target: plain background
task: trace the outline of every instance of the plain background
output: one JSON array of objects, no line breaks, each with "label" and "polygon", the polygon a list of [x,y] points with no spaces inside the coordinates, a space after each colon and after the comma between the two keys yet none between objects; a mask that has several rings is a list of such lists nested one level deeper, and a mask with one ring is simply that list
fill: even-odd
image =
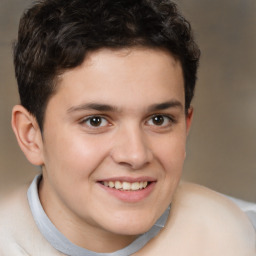
[{"label": "plain background", "polygon": [[[246,200],[256,202],[256,101],[256,0],[176,0],[185,17],[192,23],[196,39],[202,51],[202,55],[195,97],[193,103],[195,114],[191,132],[188,139],[187,154],[184,171],[183,179],[201,184],[223,193]],[[18,147],[10,126],[11,112],[12,106],[19,102],[13,68],[12,59],[12,43],[16,37],[19,18],[22,12],[32,2],[27,0],[0,0],[0,114],[0,194],[3,195],[18,186],[31,180],[38,171],[37,167],[31,166],[27,161]]]}]

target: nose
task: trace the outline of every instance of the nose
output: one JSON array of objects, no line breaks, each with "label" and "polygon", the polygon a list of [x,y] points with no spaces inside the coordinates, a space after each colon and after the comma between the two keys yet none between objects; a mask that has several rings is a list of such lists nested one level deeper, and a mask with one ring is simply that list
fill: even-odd
[{"label": "nose", "polygon": [[116,163],[127,166],[132,169],[135,170],[141,169],[150,163],[153,159],[153,155],[151,150],[146,140],[145,136],[139,127],[136,128],[126,127],[124,129],[120,129],[116,135],[114,139],[114,144],[112,148],[111,155],[112,158]]}]

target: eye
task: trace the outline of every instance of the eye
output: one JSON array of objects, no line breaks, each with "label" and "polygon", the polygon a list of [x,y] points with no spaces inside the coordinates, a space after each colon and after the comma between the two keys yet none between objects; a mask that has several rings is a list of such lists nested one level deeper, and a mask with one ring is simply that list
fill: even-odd
[{"label": "eye", "polygon": [[154,116],[150,118],[147,122],[148,125],[153,126],[158,126],[165,127],[169,125],[171,125],[171,124],[173,121],[171,117],[163,115],[154,115]]},{"label": "eye", "polygon": [[106,120],[107,119],[100,116],[91,116],[87,118],[82,121],[83,124],[85,124],[89,127],[97,128],[100,127],[105,127],[109,125],[109,122]]}]

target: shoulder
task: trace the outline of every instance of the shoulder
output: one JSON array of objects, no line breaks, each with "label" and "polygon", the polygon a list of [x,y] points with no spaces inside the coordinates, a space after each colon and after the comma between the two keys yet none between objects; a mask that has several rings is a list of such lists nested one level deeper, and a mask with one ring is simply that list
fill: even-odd
[{"label": "shoulder", "polygon": [[3,230],[8,231],[6,230],[11,230],[12,228],[16,223],[16,221],[24,215],[27,209],[27,205],[26,194],[27,187],[24,186],[8,194],[1,198],[0,203],[0,223],[2,228],[1,229],[0,233],[1,235]]},{"label": "shoulder", "polygon": [[[178,188],[176,192],[175,196],[173,200],[173,204],[176,211],[181,211],[185,209],[189,208],[191,214],[205,213],[207,218],[220,217],[223,222],[225,217],[229,217],[224,221],[229,221],[227,222],[230,223],[234,221],[238,224],[242,223],[242,226],[247,226],[252,227],[246,216],[231,200],[225,197],[221,194],[210,189],[196,184],[190,183],[182,182]],[[197,217],[192,215],[193,217]]]},{"label": "shoulder", "polygon": [[27,197],[27,193],[28,185],[19,188],[7,195],[3,198],[1,198],[0,205],[0,255],[5,256],[16,255],[14,256],[36,255],[40,256],[47,255],[62,255],[52,248],[44,238],[38,230],[31,213],[28,202]]},{"label": "shoulder", "polygon": [[[205,246],[214,246],[213,250],[222,250],[222,255],[248,255],[255,255],[255,233],[253,227],[248,218],[233,202],[222,195],[214,191],[202,186],[190,183],[181,183],[174,199],[174,210],[177,214],[181,214],[181,218],[185,219],[190,218],[191,222],[196,222],[199,228],[192,224],[191,227],[197,232],[199,237],[203,234],[204,235],[200,239],[207,239]],[[209,244],[208,241],[212,241]]]},{"label": "shoulder", "polygon": [[22,233],[21,229],[23,229],[24,221],[25,223],[28,215],[27,209],[26,192],[27,187],[23,187],[16,190],[9,194],[7,194],[1,198],[0,205],[0,227],[1,225],[0,234],[0,255],[7,255],[7,253],[20,255],[26,255],[19,246],[18,240],[22,237],[21,233]]},{"label": "shoulder", "polygon": [[182,182],[178,188],[176,192],[175,196],[173,200],[174,210],[180,212],[178,213],[185,212],[184,215],[189,213],[182,210],[189,209],[190,211],[190,215],[195,219],[198,215],[205,214],[205,218],[204,219],[208,222],[210,220],[209,224],[216,225],[215,221],[225,222],[227,224],[234,224],[234,228],[245,228],[245,230],[253,230],[252,226],[247,216],[239,209],[237,205],[228,198],[219,193],[214,191],[210,189],[196,184],[190,183]]},{"label": "shoulder", "polygon": [[176,192],[172,202],[171,211],[166,226],[157,237],[156,237],[145,247],[146,255],[154,255],[155,249],[160,250],[162,255],[168,255],[167,251],[171,252],[175,255],[194,255],[198,256],[202,255],[216,256],[220,255],[231,256],[251,256],[256,255],[255,250],[255,232],[250,222],[245,214],[232,202],[218,193],[204,187],[195,184],[187,183],[181,183]]}]

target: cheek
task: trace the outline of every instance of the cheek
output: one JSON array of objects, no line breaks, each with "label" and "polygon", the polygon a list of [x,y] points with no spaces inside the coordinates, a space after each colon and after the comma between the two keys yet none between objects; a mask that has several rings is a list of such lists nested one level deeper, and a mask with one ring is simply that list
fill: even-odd
[{"label": "cheek", "polygon": [[171,135],[163,141],[157,145],[158,152],[157,155],[158,159],[158,163],[160,163],[163,171],[161,176],[161,180],[158,198],[160,198],[163,200],[158,200],[156,203],[159,209],[164,210],[171,202],[176,189],[179,183],[182,173],[185,156],[186,137],[182,134],[177,134]]},{"label": "cheek", "polygon": [[160,161],[165,167],[169,172],[169,170],[173,172],[182,171],[183,163],[185,159],[186,151],[186,138],[187,137],[182,134],[178,135],[180,136],[171,136],[160,143],[157,143],[156,150],[157,148],[157,154]]},{"label": "cheek", "polygon": [[100,144],[94,139],[89,139],[84,136],[71,136],[73,135],[65,136],[58,135],[53,137],[49,138],[46,149],[46,157],[45,166],[48,171],[54,173],[54,175],[60,175],[69,179],[80,179],[86,176],[87,177],[95,170],[106,154],[106,148],[97,146]]}]

